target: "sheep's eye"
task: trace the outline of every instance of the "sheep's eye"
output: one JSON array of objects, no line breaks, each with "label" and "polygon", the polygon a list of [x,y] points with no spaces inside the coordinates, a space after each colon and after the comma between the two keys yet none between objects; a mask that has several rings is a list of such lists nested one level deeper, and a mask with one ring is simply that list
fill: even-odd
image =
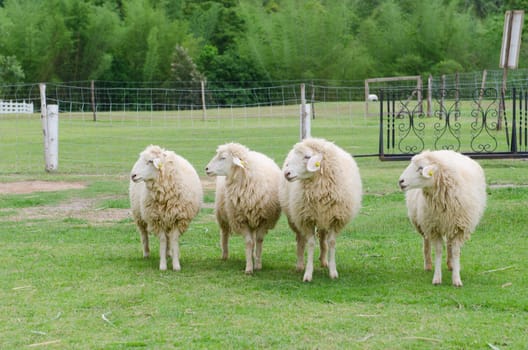
[{"label": "sheep's eye", "polygon": [[304,159],[308,160],[309,158],[310,160],[311,156],[307,155],[305,157],[304,155]]},{"label": "sheep's eye", "polygon": [[421,166],[417,168],[417,172],[422,172],[423,168],[422,166]]},{"label": "sheep's eye", "polygon": [[227,158],[224,156],[220,157],[219,159],[223,161],[224,160]]},{"label": "sheep's eye", "polygon": [[147,164],[153,164],[153,160],[149,160],[148,159]]}]

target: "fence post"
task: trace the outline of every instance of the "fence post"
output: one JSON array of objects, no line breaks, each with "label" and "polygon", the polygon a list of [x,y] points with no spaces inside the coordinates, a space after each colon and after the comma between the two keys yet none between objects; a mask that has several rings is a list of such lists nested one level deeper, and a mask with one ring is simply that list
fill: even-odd
[{"label": "fence post", "polygon": [[47,106],[47,125],[48,147],[48,153],[46,157],[47,161],[46,166],[46,171],[50,172],[58,169],[58,134],[59,116],[58,105],[52,104]]},{"label": "fence post", "polygon": [[310,106],[306,104],[305,89],[305,85],[304,82],[301,86],[301,95],[300,118],[300,140],[311,137],[310,113]]},{"label": "fence post", "polygon": [[206,119],[206,109],[205,90],[205,84],[204,80],[201,80],[201,92],[202,110],[203,114],[202,115],[202,120],[205,121]]},{"label": "fence post", "polygon": [[459,89],[459,73],[460,72],[456,71],[455,76],[455,109],[456,113],[455,114],[455,121],[457,121],[459,117],[460,107],[459,98],[460,100]]},{"label": "fence post", "polygon": [[97,121],[96,111],[95,96],[95,91],[94,80],[91,80],[91,103],[93,114],[93,120],[94,122]]},{"label": "fence post", "polygon": [[427,116],[430,117],[432,116],[432,95],[433,79],[431,75],[428,76],[427,104]]},{"label": "fence post", "polygon": [[43,134],[44,157],[45,163],[45,169],[47,170],[48,159],[49,149],[48,138],[47,115],[46,92],[46,85],[42,83],[39,86],[41,102],[41,126]]}]

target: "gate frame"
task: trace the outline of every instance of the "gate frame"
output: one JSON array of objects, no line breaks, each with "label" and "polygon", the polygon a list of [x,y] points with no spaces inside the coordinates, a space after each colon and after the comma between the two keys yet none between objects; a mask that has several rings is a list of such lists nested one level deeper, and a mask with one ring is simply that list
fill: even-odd
[{"label": "gate frame", "polygon": [[[511,149],[507,152],[503,151],[497,152],[460,152],[474,159],[519,159],[528,158],[528,91],[519,90],[513,87],[512,95],[511,140],[509,134],[506,133],[508,147]],[[379,95],[380,112],[379,113],[380,120],[379,125],[379,151],[378,158],[383,161],[387,161],[410,160],[416,153],[385,154],[385,149],[384,145],[385,141],[384,135],[385,131],[384,124],[384,117],[391,113],[395,113],[395,100],[385,100],[385,90],[380,90]],[[505,105],[505,97],[501,92],[499,104]],[[393,127],[391,137],[394,148],[395,136],[395,130]],[[518,145],[525,148],[527,151],[518,151]],[[384,103],[387,102],[387,115],[384,111]],[[389,109],[392,102],[392,111]],[[517,120],[519,115],[519,125]]]}]

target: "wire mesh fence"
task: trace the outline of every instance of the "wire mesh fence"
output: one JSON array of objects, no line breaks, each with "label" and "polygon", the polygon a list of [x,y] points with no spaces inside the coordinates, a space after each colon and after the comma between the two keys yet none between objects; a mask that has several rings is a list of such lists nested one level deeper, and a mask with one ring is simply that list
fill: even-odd
[{"label": "wire mesh fence", "polygon": [[[151,82],[134,83],[81,81],[64,83],[46,83],[46,104],[57,104],[59,108],[59,173],[104,175],[113,174],[126,174],[142,149],[149,144],[157,144],[172,149],[186,157],[198,168],[205,166],[219,144],[235,141],[270,155],[280,164],[293,144],[299,140],[300,82],[244,82],[234,89],[235,83],[209,82],[202,88],[199,83],[176,83],[166,86]],[[364,112],[365,94],[363,81],[332,82],[320,80],[306,82],[306,102],[312,104],[312,136],[321,137],[334,141],[354,155],[376,155],[378,151],[378,120],[375,116],[380,106],[375,102],[368,102],[373,116],[368,118]],[[17,113],[0,114],[0,174],[22,173],[27,174],[43,173],[44,165],[40,111],[41,102],[38,84],[18,84],[14,85],[0,85],[0,100],[33,103],[35,109],[33,114]],[[494,88],[501,85],[502,71],[488,71],[484,85],[481,72],[431,78],[435,88],[451,88],[455,86],[472,91],[485,85]],[[508,86],[525,87],[528,80],[528,69],[509,72]],[[388,86],[394,89],[407,89],[412,82],[390,82],[373,87],[379,90]],[[466,98],[462,91],[460,99]]]}]

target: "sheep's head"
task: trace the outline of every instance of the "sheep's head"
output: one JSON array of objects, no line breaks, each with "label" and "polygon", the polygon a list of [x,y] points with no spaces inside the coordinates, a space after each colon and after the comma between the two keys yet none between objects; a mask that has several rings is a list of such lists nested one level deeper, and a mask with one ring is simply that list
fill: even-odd
[{"label": "sheep's head", "polygon": [[141,153],[139,158],[133,167],[131,173],[130,177],[133,182],[152,181],[156,179],[159,175],[163,167],[166,160],[166,156],[164,150],[158,146],[150,145]]},{"label": "sheep's head", "polygon": [[417,155],[412,158],[410,163],[400,176],[399,183],[400,188],[404,191],[412,189],[424,188],[433,186],[435,174],[438,170],[438,165],[432,162],[426,155],[428,153],[422,153]]},{"label": "sheep's head", "polygon": [[236,168],[246,169],[247,165],[246,161],[244,159],[249,150],[245,146],[234,143],[229,143],[218,147],[216,155],[211,160],[206,167],[205,171],[208,176],[228,176]]},{"label": "sheep's head", "polygon": [[323,160],[323,155],[308,147],[304,147],[300,144],[297,144],[289,153],[284,163],[283,170],[284,177],[291,182],[298,180],[308,179],[314,176],[314,174],[321,171],[321,164]]}]

